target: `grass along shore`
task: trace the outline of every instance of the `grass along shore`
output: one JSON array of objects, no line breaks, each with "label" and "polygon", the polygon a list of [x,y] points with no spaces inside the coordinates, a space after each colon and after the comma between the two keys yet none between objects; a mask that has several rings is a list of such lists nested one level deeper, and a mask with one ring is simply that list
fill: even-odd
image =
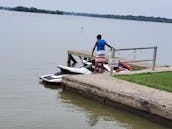
[{"label": "grass along shore", "polygon": [[135,83],[143,85],[154,88],[167,91],[170,92],[172,92],[172,72],[158,72],[156,73],[144,73],[140,74],[126,75],[115,75],[115,77],[120,79],[129,81]]}]

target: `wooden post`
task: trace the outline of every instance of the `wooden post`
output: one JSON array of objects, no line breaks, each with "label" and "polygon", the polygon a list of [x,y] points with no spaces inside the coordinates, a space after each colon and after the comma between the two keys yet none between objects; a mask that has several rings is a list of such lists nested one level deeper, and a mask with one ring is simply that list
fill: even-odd
[{"label": "wooden post", "polygon": [[72,60],[74,64],[77,63],[77,62],[71,54],[70,55],[68,51],[68,60],[67,64],[70,68],[71,64],[71,62]]},{"label": "wooden post", "polygon": [[68,55],[67,66],[70,67],[71,63],[71,56],[68,51]]}]

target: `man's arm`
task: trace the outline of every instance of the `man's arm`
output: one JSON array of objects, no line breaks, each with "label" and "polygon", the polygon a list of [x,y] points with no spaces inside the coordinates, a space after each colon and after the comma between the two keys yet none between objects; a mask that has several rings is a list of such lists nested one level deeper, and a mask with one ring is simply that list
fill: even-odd
[{"label": "man's arm", "polygon": [[91,56],[93,56],[94,51],[97,45],[97,42],[96,42],[92,50]]},{"label": "man's arm", "polygon": [[114,47],[111,46],[107,43],[105,43],[108,47],[112,49]]}]

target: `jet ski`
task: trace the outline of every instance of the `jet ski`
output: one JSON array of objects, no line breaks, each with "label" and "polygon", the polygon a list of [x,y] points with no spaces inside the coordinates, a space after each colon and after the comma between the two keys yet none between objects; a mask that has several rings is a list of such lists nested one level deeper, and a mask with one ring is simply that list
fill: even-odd
[{"label": "jet ski", "polygon": [[81,74],[92,74],[92,72],[88,69],[85,67],[76,68],[74,67],[69,67],[61,65],[58,66],[59,71],[60,72],[58,72],[54,74],[48,74],[40,76],[40,78],[43,82],[47,83],[56,84],[61,84],[62,82],[62,77],[66,74],[74,75]]},{"label": "jet ski", "polygon": [[[118,66],[116,67],[114,67],[113,72],[114,73],[118,73],[131,71],[132,69],[132,67],[128,64],[123,62],[119,62]],[[95,61],[93,60],[94,61],[89,61],[83,60],[82,62],[88,69],[94,73],[98,73],[96,72],[95,71]],[[107,64],[105,62],[103,65],[103,72],[110,72],[111,67]]]},{"label": "jet ski", "polygon": [[[132,70],[132,67],[128,64],[127,63],[119,62],[118,67],[114,67],[113,72],[114,73],[118,73],[127,72]],[[111,69],[109,65],[107,64],[105,64],[103,65],[105,69],[109,72],[110,72],[110,68]]]},{"label": "jet ski", "polygon": [[77,68],[73,67],[69,67],[60,65],[57,67],[60,68],[61,72],[64,74],[91,74],[92,72],[86,68],[84,67]]},{"label": "jet ski", "polygon": [[41,82],[52,84],[61,84],[62,82],[62,74],[60,73],[56,73],[54,74],[48,74],[40,76],[40,79],[43,81]]},{"label": "jet ski", "polygon": [[[78,68],[73,67],[69,67],[61,65],[58,66],[59,71],[57,73],[53,74],[48,74],[40,76],[40,78],[43,82],[53,84],[61,84],[62,82],[62,77],[66,74],[72,75],[83,74],[90,74],[95,73],[95,65],[94,67],[95,62],[93,61],[89,62],[91,61],[82,60],[83,66]],[[114,73],[117,72],[124,72],[128,71],[132,69],[128,64],[120,62],[118,67],[115,67],[113,71]],[[109,72],[110,70],[110,66],[107,64],[103,64],[104,70],[105,72]]]}]

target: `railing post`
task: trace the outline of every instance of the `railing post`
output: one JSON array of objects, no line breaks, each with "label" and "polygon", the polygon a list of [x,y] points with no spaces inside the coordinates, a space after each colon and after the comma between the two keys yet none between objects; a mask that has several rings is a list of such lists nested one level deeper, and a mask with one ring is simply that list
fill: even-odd
[{"label": "railing post", "polygon": [[156,61],[157,51],[157,46],[155,46],[154,49],[153,62],[152,70],[155,70]]},{"label": "railing post", "polygon": [[[115,50],[116,49],[112,48],[111,58],[114,59],[115,55]],[[113,76],[113,66],[110,66],[110,76]]]}]

